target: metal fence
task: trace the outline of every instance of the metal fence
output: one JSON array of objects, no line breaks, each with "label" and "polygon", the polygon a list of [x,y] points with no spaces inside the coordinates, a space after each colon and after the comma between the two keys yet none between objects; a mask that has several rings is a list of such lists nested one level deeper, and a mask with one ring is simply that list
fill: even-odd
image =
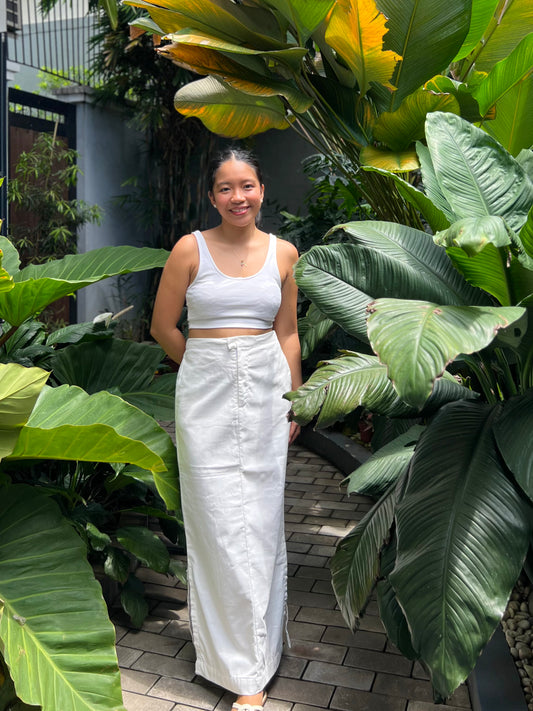
[{"label": "metal fence", "polygon": [[89,0],[58,0],[52,9],[44,15],[40,10],[38,0],[17,0],[20,29],[10,35],[8,41],[8,58],[13,62],[35,68],[76,84],[95,86],[99,78],[90,72],[93,58],[100,48],[91,44],[90,39],[96,32],[97,14],[89,10]]}]

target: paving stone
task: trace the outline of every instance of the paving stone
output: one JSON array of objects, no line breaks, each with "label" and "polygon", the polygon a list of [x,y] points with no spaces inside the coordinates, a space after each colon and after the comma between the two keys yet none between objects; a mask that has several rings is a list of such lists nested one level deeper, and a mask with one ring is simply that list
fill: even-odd
[{"label": "paving stone", "polygon": [[301,678],[304,671],[307,665],[307,660],[299,658],[286,656],[284,655],[281,660],[281,662],[277,672],[277,675],[281,677],[293,678],[297,679]]},{"label": "paving stone", "polygon": [[323,661],[338,664],[342,664],[348,648],[339,645],[327,644],[314,641],[296,640],[292,640],[291,647],[285,650],[285,656],[291,656],[300,657],[307,660],[312,660]]},{"label": "paving stone", "polygon": [[296,553],[288,552],[288,562],[298,565],[304,565],[308,566],[321,568],[329,563],[329,558],[322,556],[313,556],[308,554]]},{"label": "paving stone", "polygon": [[155,618],[156,616],[162,619],[188,621],[188,610],[186,606],[180,605],[178,606],[175,602],[161,601],[157,601],[157,604],[152,611],[152,614]]},{"label": "paving stone", "polygon": [[151,689],[158,680],[159,676],[155,674],[146,673],[129,669],[123,669],[121,672],[121,685],[123,690],[136,693],[145,694]]},{"label": "paving stone", "polygon": [[273,698],[278,698],[287,701],[305,703],[322,709],[326,709],[332,696],[334,690],[334,686],[325,684],[293,679],[289,679],[276,677],[269,689],[269,696]]},{"label": "paving stone", "polygon": [[407,711],[464,711],[464,707],[446,704],[435,704],[426,702],[414,701],[410,700],[407,706]]},{"label": "paving stone", "polygon": [[310,578],[303,578],[289,577],[287,581],[287,585],[289,593],[289,600],[291,596],[291,591],[305,591],[309,592],[314,585],[314,581]]},{"label": "paving stone", "polygon": [[325,625],[303,623],[291,621],[288,621],[288,630],[290,639],[301,640],[319,641],[324,633],[325,629]]},{"label": "paving stone", "polygon": [[160,634],[169,623],[169,619],[163,619],[149,615],[144,619],[142,626],[142,631],[151,632],[156,634]]},{"label": "paving stone", "polygon": [[312,545],[321,545],[325,543],[328,544],[333,545],[337,538],[336,536],[327,538],[319,533],[314,534],[294,532],[290,534],[289,540],[302,543],[308,543]]},{"label": "paving stone", "polygon": [[154,686],[151,691],[151,696],[173,701],[207,711],[213,710],[223,694],[223,690],[211,685],[207,685],[180,680],[167,677],[162,677]]},{"label": "paving stone", "polygon": [[174,587],[178,580],[173,576],[168,575],[156,572],[148,568],[142,567],[138,567],[134,575],[144,582],[158,585],[162,585],[170,587]]},{"label": "paving stone", "polygon": [[287,612],[288,620],[294,620],[298,612],[299,612],[300,606],[291,604],[289,600],[289,602],[287,606]]},{"label": "paving stone", "polygon": [[173,656],[177,654],[182,645],[182,641],[173,639],[171,637],[140,631],[142,632],[129,632],[121,641],[121,646],[130,647],[139,650],[158,653],[167,656]]},{"label": "paving stone", "polygon": [[405,699],[357,690],[344,688],[338,688],[335,692],[330,704],[330,708],[342,711],[374,711],[405,711],[406,703]]},{"label": "paving stone", "polygon": [[352,668],[340,665],[317,661],[311,661],[307,666],[303,678],[305,680],[328,684],[333,684],[338,687],[352,688],[367,691],[371,689],[375,676],[374,672]]},{"label": "paving stone", "polygon": [[413,678],[428,680],[430,679],[430,675],[422,666],[419,661],[415,661],[414,664],[412,674]]},{"label": "paving stone", "polygon": [[303,491],[304,493],[311,492],[319,493],[323,493],[325,488],[323,485],[319,485],[315,483],[311,484],[305,484],[298,480],[290,482],[287,486],[285,490],[292,491]]},{"label": "paving stone", "polygon": [[[125,691],[123,694],[124,705],[127,711],[176,711],[176,708],[172,702],[155,699],[154,698]],[[188,711],[192,711],[190,706]]]},{"label": "paving stone", "polygon": [[327,609],[334,609],[336,605],[336,599],[333,593],[330,590],[330,594],[322,594],[298,591],[292,591],[290,595],[290,602],[295,605]]},{"label": "paving stone", "polygon": [[432,688],[430,683],[422,680],[413,679],[390,674],[378,673],[373,688],[374,692],[407,699],[426,701],[433,701],[433,696]]},{"label": "paving stone", "polygon": [[333,594],[333,589],[332,585],[331,580],[319,580],[314,582],[311,589],[312,593],[329,594]]},{"label": "paving stone", "polygon": [[162,634],[176,638],[178,640],[191,640],[191,636],[190,625],[188,620],[171,620],[167,626],[164,629]]},{"label": "paving stone", "polygon": [[196,654],[194,646],[191,641],[187,641],[179,652],[177,656],[182,659],[190,661],[195,662],[196,658]]},{"label": "paving stone", "polygon": [[187,592],[183,589],[161,585],[149,584],[145,584],[145,595],[153,600],[167,601],[172,603],[179,607],[183,607],[186,605],[187,597]]},{"label": "paving stone", "polygon": [[301,514],[285,513],[285,522],[298,523],[302,522],[305,516]]},{"label": "paving stone", "polygon": [[365,631],[380,632],[386,632],[380,618],[370,615],[366,615],[360,619],[360,629]]},{"label": "paving stone", "polygon": [[331,546],[316,544],[311,547],[310,554],[320,556],[325,556],[330,559],[334,554],[336,549],[335,546]]},{"label": "paving stone", "polygon": [[328,627],[321,639],[322,642],[353,647],[360,647],[366,649],[381,651],[385,649],[387,641],[386,635],[382,633],[369,632],[362,630],[358,630],[354,633],[347,628],[333,627]]},{"label": "paving stone", "polygon": [[314,607],[302,607],[296,619],[299,622],[307,622],[319,624],[327,626],[336,626],[341,627],[345,625],[344,621],[340,612],[336,610],[330,610]]},{"label": "paving stone", "polygon": [[[129,630],[128,627],[123,626],[118,624],[114,624],[115,630],[115,641],[118,643],[122,638],[122,637],[126,635]],[[114,615],[113,618],[114,620]]]},{"label": "paving stone", "polygon": [[371,650],[352,647],[348,651],[344,664],[362,669],[367,669],[378,672],[382,672],[404,676],[410,676],[413,663],[407,658],[384,652],[371,651]]},{"label": "paving stone", "polygon": [[310,499],[318,501],[316,502],[331,501],[346,501],[346,497],[342,493],[338,491],[334,492],[328,492],[324,491],[318,492],[314,490],[304,493],[304,499]]},{"label": "paving stone", "polygon": [[311,578],[314,580],[318,579],[325,580],[331,580],[331,573],[329,569],[325,568],[303,566],[299,566],[295,574],[297,578],[298,577]]},{"label": "paving stone", "polygon": [[286,546],[288,552],[297,553],[301,553],[305,554],[311,549],[311,545],[307,543],[301,543],[288,540]]},{"label": "paving stone", "polygon": [[188,681],[192,681],[195,675],[194,664],[190,661],[178,658],[170,658],[157,654],[149,653],[145,653],[133,664],[133,669],[162,676],[167,676]]},{"label": "paving stone", "polygon": [[293,523],[289,522],[285,524],[285,528],[286,532],[298,532],[310,534],[317,533],[321,530],[321,526],[317,524],[305,523]]},{"label": "paving stone", "polygon": [[117,645],[116,650],[119,666],[119,667],[123,668],[127,668],[132,666],[132,665],[143,653],[143,651]]},{"label": "paving stone", "polygon": [[[319,529],[320,533],[324,535],[337,537],[338,538],[343,538],[351,530],[352,526],[343,525],[340,521],[337,523],[331,520],[328,524],[322,525]],[[303,526],[309,524],[299,524]]]},{"label": "paving stone", "polygon": [[466,709],[471,709],[471,702],[468,688],[465,682],[459,686],[451,696],[448,700],[447,703],[455,705],[463,709],[468,708]]}]

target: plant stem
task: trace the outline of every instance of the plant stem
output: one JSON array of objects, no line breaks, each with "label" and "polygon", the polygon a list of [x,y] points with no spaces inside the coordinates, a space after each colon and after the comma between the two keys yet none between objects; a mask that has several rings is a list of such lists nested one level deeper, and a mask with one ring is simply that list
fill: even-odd
[{"label": "plant stem", "polygon": [[0,337],[0,347],[2,347],[13,334],[18,330],[19,326],[11,326],[9,330],[5,333],[3,333]]}]

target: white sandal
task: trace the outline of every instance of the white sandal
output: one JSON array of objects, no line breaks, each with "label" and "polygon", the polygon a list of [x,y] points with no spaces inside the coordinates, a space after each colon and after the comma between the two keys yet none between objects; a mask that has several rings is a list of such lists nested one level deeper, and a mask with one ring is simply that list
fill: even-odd
[{"label": "white sandal", "polygon": [[234,702],[232,706],[232,711],[235,709],[237,711],[263,711],[265,703],[267,699],[267,692],[264,692],[261,704],[257,705],[252,705],[248,703],[242,704]]}]

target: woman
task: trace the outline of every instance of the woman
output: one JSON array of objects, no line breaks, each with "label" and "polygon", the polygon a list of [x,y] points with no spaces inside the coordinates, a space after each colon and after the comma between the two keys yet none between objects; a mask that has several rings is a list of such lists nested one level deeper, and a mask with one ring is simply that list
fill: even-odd
[{"label": "woman", "polygon": [[[177,382],[176,427],[181,494],[188,553],[189,607],[192,634],[197,656],[196,673],[238,695],[233,707],[237,711],[256,711],[263,708],[266,685],[279,666],[286,618],[286,554],[283,521],[283,499],[287,446],[298,435],[298,425],[287,420],[288,404],[281,395],[301,385],[300,351],[296,314],[297,288],[292,274],[297,250],[289,243],[260,231],[256,223],[265,191],[257,161],[245,151],[230,148],[212,164],[208,196],[222,219],[216,228],[183,236],[174,248],[164,269],[155,303],[151,333],[168,355],[180,365]],[[186,300],[188,308],[189,332],[187,342],[176,326]]]}]

